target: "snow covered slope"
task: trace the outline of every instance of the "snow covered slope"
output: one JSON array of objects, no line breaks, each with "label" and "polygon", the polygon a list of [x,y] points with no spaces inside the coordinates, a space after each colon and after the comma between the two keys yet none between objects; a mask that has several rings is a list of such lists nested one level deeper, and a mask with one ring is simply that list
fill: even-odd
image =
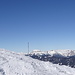
[{"label": "snow covered slope", "polygon": [[36,59],[33,59],[27,56],[25,56],[22,54],[9,51],[1,49],[0,50],[0,75],[75,75],[75,69],[73,68],[68,67],[66,66],[62,66],[50,63],[51,62],[46,62],[40,61]]},{"label": "snow covered slope", "polygon": [[75,54],[75,50],[71,50],[67,49],[69,50],[56,50],[58,53],[64,56],[74,56]]}]

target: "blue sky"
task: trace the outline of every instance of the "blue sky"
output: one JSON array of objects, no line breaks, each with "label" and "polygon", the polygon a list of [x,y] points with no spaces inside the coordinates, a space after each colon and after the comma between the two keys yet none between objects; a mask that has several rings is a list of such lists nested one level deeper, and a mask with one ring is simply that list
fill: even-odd
[{"label": "blue sky", "polygon": [[14,51],[19,52],[27,52],[27,44],[29,41],[30,45],[30,51],[34,50],[35,49],[45,50],[60,49],[75,49],[75,0],[0,0],[0,48],[4,48],[5,49]]}]

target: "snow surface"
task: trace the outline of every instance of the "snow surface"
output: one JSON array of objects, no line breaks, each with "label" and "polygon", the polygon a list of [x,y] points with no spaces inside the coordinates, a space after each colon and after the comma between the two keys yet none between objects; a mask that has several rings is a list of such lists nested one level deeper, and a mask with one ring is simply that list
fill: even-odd
[{"label": "snow surface", "polygon": [[26,56],[22,54],[9,51],[2,49],[0,49],[0,75],[75,75],[75,68],[71,68],[67,66],[61,66],[57,64],[53,64],[49,62],[40,61],[36,59],[32,59],[31,57]]}]

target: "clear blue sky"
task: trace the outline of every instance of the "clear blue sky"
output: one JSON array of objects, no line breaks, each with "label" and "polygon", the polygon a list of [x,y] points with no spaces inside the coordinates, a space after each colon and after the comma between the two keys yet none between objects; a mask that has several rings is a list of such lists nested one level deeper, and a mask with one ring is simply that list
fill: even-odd
[{"label": "clear blue sky", "polygon": [[0,0],[0,48],[4,48],[5,49],[14,51],[19,52],[27,52],[27,43],[30,42],[30,50],[37,49],[44,50],[61,49],[75,49],[75,0]]}]

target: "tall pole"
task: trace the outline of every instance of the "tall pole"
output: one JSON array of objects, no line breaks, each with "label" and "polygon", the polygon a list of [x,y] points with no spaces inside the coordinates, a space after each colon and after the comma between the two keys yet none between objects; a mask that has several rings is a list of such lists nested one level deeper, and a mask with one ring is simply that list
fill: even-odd
[{"label": "tall pole", "polygon": [[28,43],[28,55],[29,53],[29,41]]}]

